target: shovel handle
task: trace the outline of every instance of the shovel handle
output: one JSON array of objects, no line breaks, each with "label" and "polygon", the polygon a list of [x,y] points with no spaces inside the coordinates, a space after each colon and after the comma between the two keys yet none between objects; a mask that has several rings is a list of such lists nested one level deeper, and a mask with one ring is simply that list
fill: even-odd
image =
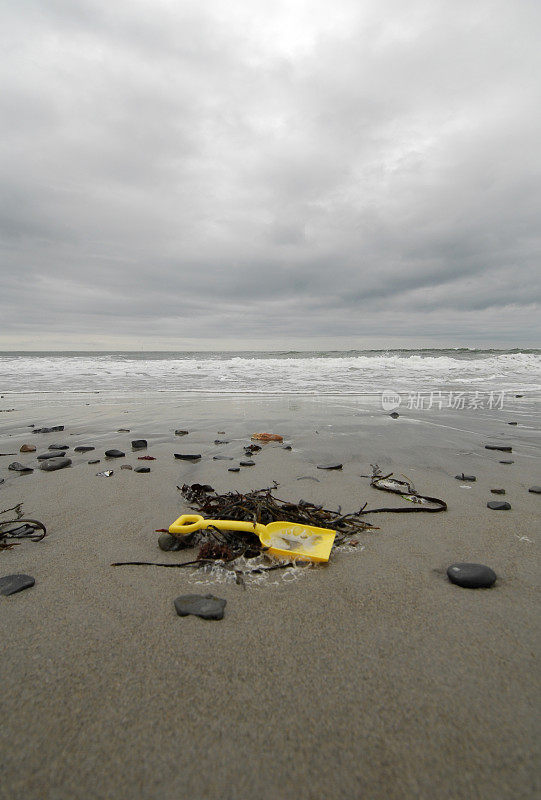
[{"label": "shovel handle", "polygon": [[169,532],[173,534],[187,534],[194,531],[210,527],[215,527],[222,530],[230,530],[254,533],[258,535],[265,529],[265,526],[245,521],[229,520],[221,520],[205,519],[201,515],[191,514],[184,514],[169,526]]}]

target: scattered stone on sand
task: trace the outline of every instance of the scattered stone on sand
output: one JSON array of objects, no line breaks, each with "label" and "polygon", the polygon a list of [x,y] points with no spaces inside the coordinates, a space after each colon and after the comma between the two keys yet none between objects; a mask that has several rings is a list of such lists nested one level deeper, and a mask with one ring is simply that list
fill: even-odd
[{"label": "scattered stone on sand", "polygon": [[243,460],[245,461],[240,461],[239,463],[241,467],[245,467],[254,466],[255,464],[256,463],[252,460]]},{"label": "scattered stone on sand", "polygon": [[455,476],[456,479],[462,481],[476,482],[476,476],[466,475],[463,473],[460,474]]},{"label": "scattered stone on sand", "polygon": [[498,451],[505,452],[512,452],[512,447],[510,446],[496,445],[485,445],[485,449]]},{"label": "scattered stone on sand", "polygon": [[279,442],[283,442],[283,435],[264,433],[256,433],[251,436],[251,440],[257,440],[266,442],[273,441]]},{"label": "scattered stone on sand", "polygon": [[511,510],[511,504],[505,501],[490,501],[487,503],[487,507],[492,510]]},{"label": "scattered stone on sand", "polygon": [[318,478],[311,476],[301,476],[296,479],[297,480],[308,480],[317,482],[321,482],[320,481]]},{"label": "scattered stone on sand", "polygon": [[150,467],[144,466],[137,466],[139,467],[135,467],[134,472],[139,473],[150,473],[151,470]]},{"label": "scattered stone on sand", "polygon": [[[121,429],[117,429],[117,432],[130,432],[130,429],[122,428]],[[127,413],[129,412],[125,412],[123,413]]]},{"label": "scattered stone on sand", "polygon": [[464,588],[489,588],[493,585],[497,578],[496,573],[489,567],[481,564],[469,563],[456,563],[449,566],[447,570],[447,575],[450,581]]},{"label": "scattered stone on sand", "polygon": [[204,619],[215,620],[223,619],[224,611],[227,601],[216,597],[211,594],[203,595],[188,594],[177,597],[174,601],[175,608],[179,616],[195,615]]},{"label": "scattered stone on sand", "polygon": [[109,477],[113,475],[115,471],[111,470],[105,470],[107,471],[103,471],[96,474],[96,476],[101,477]]},{"label": "scattered stone on sand", "polygon": [[35,452],[36,450],[36,446],[29,444],[23,444],[21,447],[19,452]]},{"label": "scattered stone on sand", "polygon": [[95,446],[78,446],[74,448],[74,452],[89,452],[95,450]]},{"label": "scattered stone on sand", "polygon": [[220,435],[225,435],[225,431],[217,431],[217,434]]},{"label": "scattered stone on sand", "polygon": [[178,429],[174,431],[175,435],[180,436],[188,435],[189,433],[189,431],[180,429]]},{"label": "scattered stone on sand", "polygon": [[71,466],[72,462],[70,458],[62,457],[56,457],[48,460],[42,461],[40,465],[41,470],[46,471],[55,471],[67,467]]},{"label": "scattered stone on sand", "polygon": [[290,445],[284,445],[283,448],[285,450],[291,451],[292,450],[292,446]]},{"label": "scattered stone on sand", "polygon": [[393,412],[389,414],[390,417],[394,419],[399,418],[399,413],[395,412]]},{"label": "scattered stone on sand", "polygon": [[90,465],[100,463],[100,459],[91,459],[93,460],[89,460],[88,463]]},{"label": "scattered stone on sand", "polygon": [[518,398],[523,398],[523,395],[521,394],[516,394],[515,397]]},{"label": "scattered stone on sand", "polygon": [[105,451],[105,456],[112,458],[125,457],[125,453],[124,452],[117,449],[112,449]]},{"label": "scattered stone on sand", "polygon": [[65,450],[69,449],[69,445],[64,445],[52,444],[47,448],[50,450]]},{"label": "scattered stone on sand", "polygon": [[534,486],[527,490],[531,493],[541,494],[541,487],[539,486]]},{"label": "scattered stone on sand", "polygon": [[229,473],[230,472],[240,472],[240,467],[232,467],[228,468]]},{"label": "scattered stone on sand", "polygon": [[33,472],[33,468],[22,465],[20,462],[13,462],[8,465],[8,470],[16,471],[22,473],[29,473]]},{"label": "scattered stone on sand", "polygon": [[328,470],[341,470],[344,464],[338,463],[335,464],[317,465],[317,469]]},{"label": "scattered stone on sand", "polygon": [[194,461],[201,459],[201,454],[181,454],[175,453],[174,456],[177,459],[183,460]]},{"label": "scattered stone on sand", "polygon": [[158,545],[161,550],[166,551],[177,551],[183,548],[183,542],[175,537],[168,533],[162,533],[158,539]]},{"label": "scattered stone on sand", "polygon": [[34,586],[35,580],[32,576],[24,574],[13,574],[1,577],[0,578],[0,595],[9,596],[23,590]]},{"label": "scattered stone on sand", "polygon": [[519,423],[515,421],[511,421],[507,423],[508,425],[517,426],[518,424]]},{"label": "scattered stone on sand", "polygon": [[0,479],[0,484],[3,484],[5,481],[5,479],[3,478]]},{"label": "scattered stone on sand", "polygon": [[505,495],[506,491],[505,489],[501,488],[497,488],[493,489],[490,489],[491,493],[499,495]]},{"label": "scattered stone on sand", "polygon": [[514,461],[512,460],[502,460],[498,462],[501,464],[509,465],[514,464]]},{"label": "scattered stone on sand", "polygon": [[38,461],[48,460],[54,458],[62,458],[65,454],[63,450],[58,451],[49,451],[36,456]]},{"label": "scattered stone on sand", "polygon": [[224,455],[215,455],[214,457],[213,455],[213,460],[234,460],[233,457],[228,456]]},{"label": "scattered stone on sand", "polygon": [[134,468],[130,465],[128,464],[124,464],[122,465],[121,466],[121,470],[131,470]]},{"label": "scattered stone on sand", "polygon": [[223,440],[218,439],[214,440],[214,442],[215,445],[228,444],[230,443],[230,440]]},{"label": "scattered stone on sand", "polygon": [[147,446],[147,440],[143,439],[139,439],[137,440],[133,440],[131,443],[132,448],[135,449],[145,449]]},{"label": "scattered stone on sand", "polygon": [[156,460],[156,458],[152,456],[146,455],[145,456],[139,457],[138,456],[138,460],[152,461]]},{"label": "scattered stone on sand", "polygon": [[39,428],[34,428],[33,433],[46,433],[63,431],[64,429],[64,425],[60,425],[58,426]]}]

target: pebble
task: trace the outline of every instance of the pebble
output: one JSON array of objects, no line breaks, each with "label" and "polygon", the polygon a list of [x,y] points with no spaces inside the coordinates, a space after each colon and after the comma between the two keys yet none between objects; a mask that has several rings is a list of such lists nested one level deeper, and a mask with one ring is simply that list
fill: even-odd
[{"label": "pebble", "polygon": [[489,567],[481,564],[469,563],[456,563],[449,566],[447,570],[447,575],[450,581],[465,588],[488,588],[492,586],[497,578],[496,573]]},{"label": "pebble", "polygon": [[213,460],[234,460],[233,457],[222,455],[215,455],[214,457],[213,455]]},{"label": "pebble", "polygon": [[179,616],[195,615],[204,619],[215,620],[223,619],[224,611],[227,601],[209,594],[205,595],[198,595],[190,594],[177,597],[174,601],[175,608]]},{"label": "pebble", "polygon": [[527,490],[531,493],[541,494],[541,487],[539,486],[534,486]]},{"label": "pebble", "polygon": [[285,450],[291,451],[292,450],[292,446],[290,445],[284,445],[283,448]]},{"label": "pebble", "polygon": [[8,470],[17,471],[23,473],[28,473],[33,472],[33,468],[22,465],[20,462],[13,462],[8,465]]},{"label": "pebble", "polygon": [[23,590],[34,586],[35,580],[32,576],[24,574],[12,574],[0,578],[0,595],[9,596]]},{"label": "pebble", "polygon": [[132,448],[135,449],[145,449],[147,446],[147,440],[141,439],[137,440],[133,440],[131,443]]},{"label": "pebble", "polygon": [[232,467],[228,468],[229,473],[230,472],[240,472],[240,467]]},{"label": "pebble", "polygon": [[255,464],[256,463],[252,460],[244,460],[246,461],[241,461],[239,462],[240,466],[245,467],[250,466],[254,466]]},{"label": "pebble", "polygon": [[93,459],[88,461],[88,464],[95,464],[100,463],[100,459]]},{"label": "pebble", "polygon": [[490,489],[491,493],[501,495],[505,495],[506,491],[505,489],[501,488],[498,488],[494,489]]},{"label": "pebble", "polygon": [[513,421],[507,423],[508,425],[517,426],[519,422]]},{"label": "pebble", "polygon": [[151,470],[150,467],[143,466],[139,466],[134,469],[134,472],[141,473],[150,473]]},{"label": "pebble", "polygon": [[494,510],[511,510],[511,506],[510,503],[503,501],[490,501],[486,504],[488,508]]},{"label": "pebble", "polygon": [[229,444],[230,442],[230,440],[223,440],[217,439],[213,441],[215,445],[225,444]]},{"label": "pebble", "polygon": [[29,444],[23,444],[20,449],[20,452],[35,452],[36,450],[36,446]]},{"label": "pebble", "polygon": [[128,464],[125,464],[121,466],[121,470],[132,470],[133,468],[132,466]]},{"label": "pebble", "polygon": [[509,465],[514,464],[514,461],[512,460],[503,460],[499,461],[500,464],[504,464]]},{"label": "pebble", "polygon": [[476,476],[466,475],[463,473],[459,474],[461,475],[457,475],[454,477],[458,480],[463,481],[475,482],[476,480]]},{"label": "pebble", "polygon": [[119,450],[115,449],[112,449],[105,451],[105,456],[112,458],[125,457],[125,453]]},{"label": "pebble", "polygon": [[[130,429],[120,428],[122,429],[117,429],[117,432],[130,432]],[[127,413],[126,411],[125,413]]]},{"label": "pebble", "polygon": [[69,445],[62,445],[52,444],[47,448],[50,450],[65,450],[69,449]]},{"label": "pebble", "polygon": [[40,465],[41,470],[46,471],[55,471],[69,466],[73,463],[70,458],[62,457],[51,458],[51,459],[42,461]]},{"label": "pebble", "polygon": [[399,418],[400,415],[396,412],[393,412],[389,414],[390,417],[394,419]]},{"label": "pebble", "polygon": [[326,470],[341,470],[343,466],[340,462],[335,464],[321,465],[317,465],[318,470],[319,469]]},{"label": "pebble", "polygon": [[63,431],[64,429],[64,425],[60,425],[58,426],[39,428],[34,428],[33,433],[46,433]]},{"label": "pebble", "polygon": [[174,456],[176,459],[194,461],[198,460],[201,458],[201,454],[181,454],[175,453]]},{"label": "pebble", "polygon": [[162,533],[158,539],[158,545],[161,550],[166,551],[177,551],[182,549],[181,541],[175,537],[168,533]]},{"label": "pebble", "polygon": [[485,445],[485,449],[498,451],[507,452],[512,452],[512,447],[510,446],[496,445]]},{"label": "pebble", "polygon": [[225,435],[225,431],[217,431],[217,434],[220,435]]},{"label": "pebble", "polygon": [[188,435],[189,433],[189,431],[180,429],[175,430],[175,435],[181,436]]},{"label": "pebble", "polygon": [[78,446],[74,448],[74,452],[87,452],[95,450],[95,447],[91,446]]},{"label": "pebble", "polygon": [[54,458],[60,458],[64,457],[64,451],[48,451],[48,452],[41,454],[36,457],[38,461],[48,460]]}]

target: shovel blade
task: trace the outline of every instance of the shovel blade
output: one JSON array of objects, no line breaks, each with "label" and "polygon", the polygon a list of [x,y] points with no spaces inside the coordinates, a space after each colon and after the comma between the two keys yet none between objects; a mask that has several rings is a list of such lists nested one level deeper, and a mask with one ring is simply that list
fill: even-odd
[{"label": "shovel blade", "polygon": [[261,543],[269,549],[269,553],[281,558],[296,558],[320,562],[328,562],[336,533],[334,530],[287,522],[274,522],[267,525],[264,532],[259,534]]}]

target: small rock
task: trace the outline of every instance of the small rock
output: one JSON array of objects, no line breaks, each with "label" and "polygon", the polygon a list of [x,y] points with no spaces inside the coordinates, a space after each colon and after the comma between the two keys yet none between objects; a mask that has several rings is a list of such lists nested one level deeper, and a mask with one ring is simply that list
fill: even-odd
[{"label": "small rock", "polygon": [[100,459],[91,459],[93,460],[89,460],[88,463],[90,465],[100,463]]},{"label": "small rock", "polygon": [[498,451],[507,452],[512,452],[512,447],[510,446],[496,445],[485,445],[485,449]]},{"label": "small rock", "polygon": [[468,563],[456,563],[449,566],[447,570],[447,575],[450,581],[465,588],[489,588],[493,585],[497,578],[496,573],[490,568],[482,564]]},{"label": "small rock", "polygon": [[531,493],[541,494],[541,487],[539,486],[534,486],[527,490]]},{"label": "small rock", "polygon": [[38,461],[48,460],[54,458],[60,458],[64,457],[64,451],[62,450],[60,451],[49,451],[45,453],[41,454],[36,457]]},{"label": "small rock", "polygon": [[[117,429],[117,432],[130,432],[130,429],[120,428],[122,429]],[[125,412],[123,413],[127,413],[129,412]]]},{"label": "small rock", "polygon": [[134,469],[134,472],[139,473],[150,473],[151,470],[150,467],[143,466],[139,466]]},{"label": "small rock", "polygon": [[514,461],[512,460],[503,460],[499,461],[500,464],[504,464],[509,465],[514,464]]},{"label": "small rock", "polygon": [[499,495],[505,495],[506,491],[505,489],[501,488],[498,488],[494,489],[490,489],[491,493]]},{"label": "small rock", "polygon": [[521,394],[516,394],[515,397],[518,398],[523,398],[523,395]]},{"label": "small rock", "polygon": [[0,595],[9,596],[23,590],[34,586],[35,580],[32,576],[24,574],[12,574],[0,578]]},{"label": "small rock", "polygon": [[244,460],[246,461],[241,461],[239,462],[240,466],[244,467],[253,466],[255,465],[255,462],[252,460]]},{"label": "small rock", "polygon": [[178,429],[174,431],[175,435],[180,436],[188,435],[189,433],[189,431],[180,429]]},{"label": "small rock", "polygon": [[198,460],[201,458],[201,454],[181,454],[175,453],[174,456],[176,459],[194,461]]},{"label": "small rock", "polygon": [[106,451],[105,452],[105,456],[112,458],[125,457],[125,453],[117,449],[111,449]]},{"label": "small rock", "polygon": [[17,471],[21,473],[29,473],[33,472],[33,468],[22,465],[20,462],[13,462],[8,465],[8,470]]},{"label": "small rock", "polygon": [[513,421],[507,423],[508,425],[517,426],[519,422]]},{"label": "small rock", "polygon": [[234,460],[233,457],[222,455],[215,455],[214,457],[213,455],[213,460]]},{"label": "small rock", "polygon": [[166,551],[177,551],[182,549],[180,540],[168,533],[162,533],[158,539],[158,545],[161,550]]},{"label": "small rock", "polygon": [[50,450],[65,450],[69,449],[69,445],[62,445],[52,444],[47,448]]},{"label": "small rock", "polygon": [[35,452],[36,450],[36,446],[29,444],[23,444],[20,449],[20,452]]},{"label": "small rock", "polygon": [[228,444],[230,443],[230,440],[223,440],[218,439],[214,440],[214,442],[215,445]]},{"label": "small rock", "polygon": [[228,468],[229,473],[230,472],[240,472],[240,467],[232,467]]},{"label": "small rock", "polygon": [[147,455],[140,457],[138,457],[138,460],[152,461],[157,459],[155,457]]},{"label": "small rock", "polygon": [[177,597],[174,601],[175,608],[179,616],[195,615],[204,619],[217,620],[223,619],[224,611],[227,601],[209,594],[205,595],[195,595],[191,594]]},{"label": "small rock", "polygon": [[64,430],[64,425],[60,425],[58,426],[39,428],[34,428],[33,433],[42,433],[59,432]]},{"label": "small rock", "polygon": [[285,450],[291,451],[292,450],[292,446],[290,445],[284,445],[283,448]]},{"label": "small rock", "polygon": [[455,476],[456,479],[462,481],[476,482],[476,476],[464,475],[466,474],[462,473],[460,474]]},{"label": "small rock", "polygon": [[511,510],[511,506],[508,502],[502,501],[490,501],[486,504],[488,508],[494,510]]},{"label": "small rock", "polygon": [[132,466],[128,464],[125,464],[121,466],[121,470],[132,470],[133,468]]},{"label": "small rock", "polygon": [[394,419],[399,418],[400,415],[396,412],[393,412],[389,414],[390,417]]},{"label": "small rock", "polygon": [[340,462],[335,464],[321,465],[317,465],[318,470],[319,469],[326,470],[341,470],[343,466]]},{"label": "small rock", "polygon": [[65,458],[57,457],[42,461],[40,465],[41,470],[46,471],[55,471],[69,466],[73,463],[70,458]]},{"label": "small rock", "polygon": [[132,448],[135,449],[145,449],[147,446],[147,440],[141,439],[137,440],[133,440],[131,443]]},{"label": "small rock", "polygon": [[78,446],[74,448],[74,452],[87,452],[95,450],[95,447],[91,446]]},{"label": "small rock", "polygon": [[217,431],[217,434],[220,435],[225,435],[225,431]]}]

